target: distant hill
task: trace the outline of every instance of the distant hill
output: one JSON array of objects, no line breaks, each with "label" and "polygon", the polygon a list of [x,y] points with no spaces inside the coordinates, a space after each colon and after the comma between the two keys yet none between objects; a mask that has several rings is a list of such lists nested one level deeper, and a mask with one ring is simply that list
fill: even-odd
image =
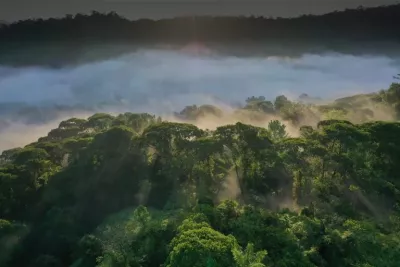
[{"label": "distant hill", "polygon": [[[395,25],[400,25],[400,4],[387,6],[351,9],[333,12],[323,15],[305,15],[294,18],[236,17],[213,17],[209,16],[193,17],[181,17],[157,20],[143,19],[132,21],[120,16],[114,12],[103,14],[95,11],[89,15],[82,14],[68,15],[63,18],[39,19],[24,20],[12,23],[0,28],[0,62],[16,62],[15,57],[7,57],[10,52],[36,45],[41,48],[45,44],[58,44],[64,48],[56,51],[48,58],[61,57],[57,62],[63,62],[73,59],[76,53],[89,44],[113,44],[120,43],[139,46],[163,44],[178,45],[185,45],[194,41],[204,43],[222,52],[241,56],[256,53],[275,55],[297,56],[303,53],[319,53],[327,50],[353,54],[373,54],[377,53],[398,54],[398,45],[400,41],[400,32]],[[262,43],[268,42],[268,48]],[[243,45],[250,49],[243,50]],[[25,63],[29,61],[24,57]]]},{"label": "distant hill", "polygon": [[110,38],[151,42],[158,41],[169,41],[173,42],[186,41],[193,38],[197,38],[205,41],[248,40],[259,40],[280,38],[299,39],[315,39],[321,41],[325,38],[341,38],[345,40],[383,40],[400,40],[400,33],[394,25],[400,25],[400,4],[395,5],[367,8],[348,9],[344,11],[337,11],[323,15],[305,15],[294,18],[235,17],[212,17],[208,16],[194,17],[181,17],[157,20],[143,19],[131,21],[120,16],[114,12],[103,14],[95,11],[90,15],[79,14],[57,19],[37,19],[18,21],[9,25],[0,31],[0,39],[8,41],[29,40],[36,41],[69,39],[98,39],[102,40]]}]

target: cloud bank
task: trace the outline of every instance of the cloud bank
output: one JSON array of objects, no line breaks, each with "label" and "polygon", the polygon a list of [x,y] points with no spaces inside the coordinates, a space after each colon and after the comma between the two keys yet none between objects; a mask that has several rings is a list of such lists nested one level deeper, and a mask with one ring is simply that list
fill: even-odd
[{"label": "cloud bank", "polygon": [[[360,57],[337,54],[314,55],[308,54],[296,59],[277,57],[253,58],[243,58],[213,55],[194,55],[189,51],[141,50],[133,53],[107,60],[55,69],[39,67],[15,68],[0,65],[0,150],[27,143],[27,138],[15,138],[19,134],[14,134],[12,143],[10,139],[10,134],[23,131],[21,124],[16,129],[16,121],[10,121],[11,112],[18,113],[18,107],[29,106],[48,110],[40,114],[44,119],[40,127],[40,135],[46,134],[52,127],[45,127],[43,123],[59,121],[59,117],[69,116],[73,110],[77,114],[87,114],[97,111],[106,111],[123,112],[128,111],[154,113],[158,115],[169,114],[180,110],[187,105],[215,104],[228,106],[243,102],[247,97],[264,95],[267,99],[273,100],[277,95],[284,94],[290,98],[296,98],[303,93],[316,97],[331,99],[358,93],[371,92],[388,87],[394,74],[398,73],[399,61],[385,57]],[[53,105],[70,107],[68,112],[59,111],[57,116],[49,117]],[[29,138],[29,132],[35,132],[30,124],[31,130],[25,133]],[[39,133],[31,137],[31,142],[37,138]],[[32,117],[36,116],[34,112],[26,112]]]}]

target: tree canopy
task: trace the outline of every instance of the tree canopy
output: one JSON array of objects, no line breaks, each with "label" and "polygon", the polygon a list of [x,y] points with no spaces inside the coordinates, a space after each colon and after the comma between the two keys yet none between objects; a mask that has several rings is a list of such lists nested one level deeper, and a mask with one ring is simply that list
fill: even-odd
[{"label": "tree canopy", "polygon": [[[340,99],[332,103],[320,105],[295,102],[284,96],[277,97],[274,103],[262,97],[248,97],[246,105],[236,111],[262,119],[257,127],[240,121],[206,130],[195,126],[197,118],[225,118],[223,110],[213,106],[189,106],[176,115],[186,123],[167,121],[147,113],[126,113],[115,116],[102,113],[95,114],[87,119],[73,118],[63,121],[46,136],[24,147],[3,151],[0,158],[0,266],[167,266],[262,267],[333,266],[397,266],[400,261],[400,122],[396,113],[391,121],[376,121],[371,116],[359,117],[353,115],[367,103],[394,110],[400,102],[400,96],[397,92],[398,83],[393,83],[390,88],[379,93]],[[341,116],[323,120],[325,114],[338,109],[345,111]],[[310,125],[305,123],[312,112],[314,120]]]}]

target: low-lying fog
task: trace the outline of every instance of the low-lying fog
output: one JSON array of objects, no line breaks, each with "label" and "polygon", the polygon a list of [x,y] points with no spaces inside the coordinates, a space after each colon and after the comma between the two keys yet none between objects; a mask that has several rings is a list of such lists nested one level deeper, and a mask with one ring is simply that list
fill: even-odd
[{"label": "low-lying fog", "polygon": [[[190,48],[179,52],[155,50],[145,50],[103,61],[55,69],[40,67],[13,68],[0,65],[0,151],[11,147],[24,145],[44,135],[52,128],[56,127],[60,120],[72,116],[87,116],[96,111],[135,112],[148,112],[163,115],[178,111],[187,105],[204,104],[232,105],[243,102],[249,96],[257,96],[262,95],[271,100],[282,93],[293,100],[303,93],[316,97],[331,99],[358,93],[377,91],[388,87],[399,70],[399,61],[385,57],[364,57],[336,54],[313,55],[308,53],[299,58],[265,57],[261,58],[242,58],[222,56],[210,54],[192,54]],[[25,112],[24,116],[14,117],[24,105],[46,107],[57,105],[68,106],[53,113],[47,109],[42,113]],[[29,127],[23,125],[30,123]]]}]

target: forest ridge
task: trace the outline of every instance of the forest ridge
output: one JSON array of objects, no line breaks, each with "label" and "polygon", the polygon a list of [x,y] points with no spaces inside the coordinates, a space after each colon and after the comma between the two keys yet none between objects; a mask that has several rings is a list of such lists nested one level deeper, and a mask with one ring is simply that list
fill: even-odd
[{"label": "forest ridge", "polygon": [[131,21],[120,16],[114,12],[103,14],[95,11],[88,15],[84,14],[68,15],[61,18],[23,20],[8,24],[0,22],[0,64],[12,66],[46,66],[55,67],[101,60],[118,56],[146,48],[167,49],[179,49],[193,43],[204,46],[215,54],[240,56],[285,56],[298,57],[307,53],[318,54],[329,52],[356,55],[372,55],[399,56],[399,48],[400,34],[396,25],[400,25],[400,3],[399,5],[352,9],[334,12],[323,15],[306,15],[294,18],[232,17],[213,17],[209,16],[181,17],[157,20],[145,19]]},{"label": "forest ridge", "polygon": [[[292,102],[282,95],[270,102],[264,97],[248,97],[245,105],[234,113],[259,122],[272,116],[298,127],[298,136],[291,136],[281,120],[272,120],[262,128],[242,123],[222,125],[212,130],[202,129],[191,124],[200,118],[220,118],[224,112],[214,105],[188,106],[175,115],[185,122],[171,122],[147,113],[126,113],[115,116],[99,112],[87,119],[73,118],[63,121],[46,136],[24,147],[4,151],[0,158],[0,266],[72,266],[76,267],[105,266],[231,267],[268,266],[290,267],[307,266],[378,266],[397,267],[400,260],[400,122],[400,83],[394,83],[387,89],[373,94],[352,96],[323,104],[311,104],[307,95],[302,95],[300,102]],[[392,121],[376,121],[381,110],[391,112]],[[314,125],[305,125],[306,118],[322,116]]]},{"label": "forest ridge", "polygon": [[104,14],[94,11],[89,15],[82,14],[68,15],[63,18],[37,19],[23,20],[8,24],[3,23],[0,29],[0,37],[1,43],[24,41],[62,41],[85,40],[120,40],[140,42],[178,42],[191,40],[195,38],[205,42],[252,40],[258,41],[280,39],[302,39],[321,42],[332,40],[357,41],[399,41],[400,34],[396,25],[400,25],[400,4],[395,5],[367,8],[350,9],[343,11],[337,11],[323,15],[305,15],[294,18],[235,17],[213,17],[207,16],[183,17],[156,20],[146,19],[131,21],[120,16],[114,12]]}]

